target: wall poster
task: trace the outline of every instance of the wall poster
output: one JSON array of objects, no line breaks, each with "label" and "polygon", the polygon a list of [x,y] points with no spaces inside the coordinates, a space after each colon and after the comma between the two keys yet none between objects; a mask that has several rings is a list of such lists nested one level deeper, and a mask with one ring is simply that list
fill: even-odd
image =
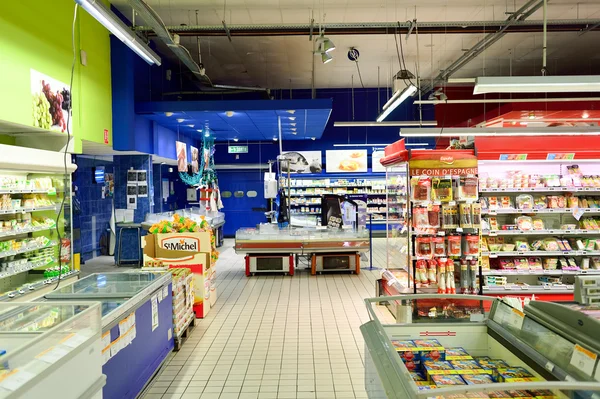
[{"label": "wall poster", "polygon": [[52,78],[35,70],[31,69],[30,72],[31,85],[33,125],[35,127],[54,131],[67,132],[67,122],[70,134],[73,135],[72,122],[72,110],[71,95],[69,85]]},{"label": "wall poster", "polygon": [[367,161],[368,163],[367,152],[366,148],[361,150],[330,150],[326,151],[326,173],[355,172],[367,172],[368,170]]},{"label": "wall poster", "polygon": [[176,141],[176,147],[177,159],[178,171],[181,172],[187,172],[187,150],[186,143],[182,142]]},{"label": "wall poster", "polygon": [[289,164],[290,173],[322,173],[322,151],[292,151],[290,152],[284,152],[280,157],[287,160],[290,162],[282,162],[282,173],[287,173]]}]

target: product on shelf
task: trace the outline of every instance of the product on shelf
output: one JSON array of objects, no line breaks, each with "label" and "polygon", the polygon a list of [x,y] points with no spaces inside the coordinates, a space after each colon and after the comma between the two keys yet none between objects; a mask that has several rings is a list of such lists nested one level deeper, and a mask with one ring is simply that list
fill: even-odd
[{"label": "product on shelf", "polygon": [[427,201],[431,199],[431,178],[426,176],[421,176],[417,177],[412,177],[410,182],[411,186],[411,199],[415,201]]}]

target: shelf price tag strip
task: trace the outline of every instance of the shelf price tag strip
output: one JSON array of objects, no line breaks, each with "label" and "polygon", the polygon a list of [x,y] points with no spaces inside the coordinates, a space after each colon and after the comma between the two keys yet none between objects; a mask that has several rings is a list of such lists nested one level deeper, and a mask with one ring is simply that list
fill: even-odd
[{"label": "shelf price tag strip", "polygon": [[576,344],[574,348],[570,363],[571,365],[584,373],[589,376],[592,376],[594,371],[594,367],[597,361],[598,356],[594,353],[586,349],[581,346]]}]

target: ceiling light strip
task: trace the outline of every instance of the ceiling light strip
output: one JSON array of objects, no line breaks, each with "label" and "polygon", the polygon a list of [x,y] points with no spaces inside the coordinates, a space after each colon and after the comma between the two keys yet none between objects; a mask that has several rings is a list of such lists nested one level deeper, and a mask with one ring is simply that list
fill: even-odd
[{"label": "ceiling light strip", "polygon": [[527,93],[580,92],[600,92],[600,76],[596,75],[584,75],[580,76],[523,76],[501,77],[480,77],[476,78],[473,94],[500,93]]},{"label": "ceiling light strip", "polygon": [[600,101],[600,97],[571,97],[567,98],[531,98],[525,99],[519,98],[483,99],[473,99],[451,100],[415,100],[413,104],[420,105],[456,104],[473,104],[496,103],[529,103],[560,102],[588,102]]},{"label": "ceiling light strip", "polygon": [[[377,117],[376,121],[381,122],[394,110],[403,102],[409,97],[413,95],[413,94],[417,92],[417,87],[410,83],[400,94],[400,95],[395,98],[392,103],[388,105],[389,101],[384,106],[384,111]],[[392,98],[396,97],[394,95]]]},{"label": "ceiling light strip", "polygon": [[334,127],[391,127],[414,126],[437,126],[437,121],[384,121],[380,122],[368,121],[363,121],[359,122],[353,121],[341,121],[339,122],[334,122]]}]

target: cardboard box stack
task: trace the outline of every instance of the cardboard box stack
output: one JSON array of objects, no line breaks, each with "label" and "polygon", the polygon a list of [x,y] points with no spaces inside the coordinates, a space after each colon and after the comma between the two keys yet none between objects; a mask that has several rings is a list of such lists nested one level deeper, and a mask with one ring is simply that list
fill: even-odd
[{"label": "cardboard box stack", "polygon": [[193,290],[194,282],[192,272],[187,268],[175,268],[170,270],[173,276],[172,285],[173,307],[173,331],[175,336],[179,336],[189,324],[190,320],[195,316],[193,311],[194,299],[194,294]]},{"label": "cardboard box stack", "polygon": [[[430,390],[446,386],[488,384],[507,382],[517,382],[540,381],[535,375],[525,368],[511,366],[502,359],[494,359],[484,356],[478,357],[472,356],[463,348],[445,348],[435,339],[418,339],[414,340],[392,340],[393,345],[410,373],[419,390]],[[466,394],[445,395],[445,399],[482,399],[495,398],[528,399],[559,399],[550,391],[540,390],[518,391],[503,390],[499,385],[499,391],[489,392],[477,392]]]},{"label": "cardboard box stack", "polygon": [[154,267],[189,268],[193,277],[193,284],[194,302],[193,309],[197,318],[202,318],[207,315],[211,307],[216,301],[216,261],[218,257],[218,253],[215,248],[214,236],[210,227],[204,219],[199,225],[189,219],[174,215],[173,223],[165,221],[152,226],[149,235],[142,237],[142,243],[144,258],[144,266]]}]

